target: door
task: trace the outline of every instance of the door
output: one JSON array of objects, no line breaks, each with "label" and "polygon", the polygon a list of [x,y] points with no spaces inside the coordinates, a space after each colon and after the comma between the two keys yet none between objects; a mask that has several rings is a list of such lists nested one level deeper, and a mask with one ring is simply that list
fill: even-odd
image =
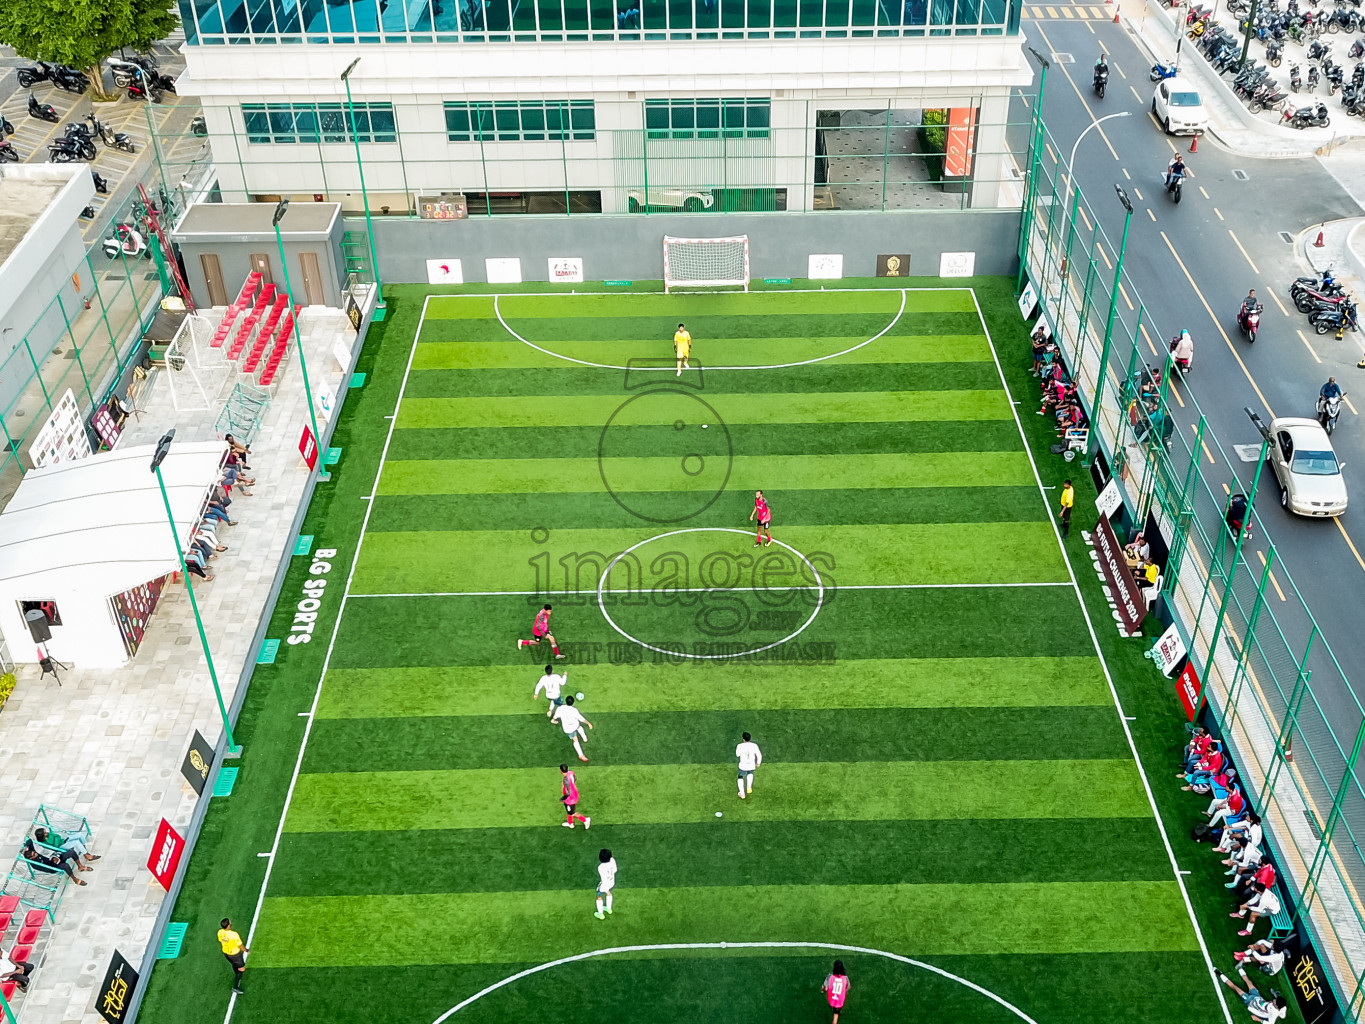
[{"label": "door", "polygon": [[317,253],[304,251],[299,255],[305,293],[308,305],[325,305],[326,301]]},{"label": "door", "polygon": [[250,254],[250,262],[251,270],[261,274],[262,284],[273,284],[273,276],[271,266],[270,257],[266,254],[258,254]]},{"label": "door", "polygon": [[226,306],[230,303],[221,269],[219,257],[215,254],[201,254],[199,258],[206,285],[210,306]]}]

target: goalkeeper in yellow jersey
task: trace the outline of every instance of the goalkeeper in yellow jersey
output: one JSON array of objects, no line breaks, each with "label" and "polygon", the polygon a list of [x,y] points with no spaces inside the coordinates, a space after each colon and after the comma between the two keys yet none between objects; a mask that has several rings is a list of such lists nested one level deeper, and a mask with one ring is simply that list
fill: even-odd
[{"label": "goalkeeper in yellow jersey", "polygon": [[690,368],[689,361],[692,339],[684,324],[680,323],[675,333],[673,341],[677,363],[676,376],[680,377],[683,369]]}]

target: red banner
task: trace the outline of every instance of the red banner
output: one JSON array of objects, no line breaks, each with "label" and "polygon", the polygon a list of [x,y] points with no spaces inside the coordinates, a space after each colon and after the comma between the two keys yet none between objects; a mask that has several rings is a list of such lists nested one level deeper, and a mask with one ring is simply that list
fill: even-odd
[{"label": "red banner", "polygon": [[149,869],[157,880],[168,891],[186,845],[184,838],[177,833],[167,820],[163,818],[157,833],[147,864]]},{"label": "red banner", "polygon": [[976,108],[952,108],[949,112],[949,126],[947,132],[944,171],[945,176],[967,178],[972,173],[974,131],[976,115]]},{"label": "red banner", "polygon": [[1107,517],[1101,514],[1092,535],[1100,569],[1121,618],[1121,625],[1126,634],[1136,634],[1147,613],[1147,604],[1128,566],[1121,546]]},{"label": "red banner", "polygon": [[1176,682],[1177,694],[1185,710],[1188,720],[1193,721],[1200,705],[1202,685],[1192,661],[1187,659],[1185,665],[1177,677]]},{"label": "red banner", "polygon": [[305,424],[298,446],[300,453],[310,470],[316,468],[318,457],[317,445],[309,426]]}]

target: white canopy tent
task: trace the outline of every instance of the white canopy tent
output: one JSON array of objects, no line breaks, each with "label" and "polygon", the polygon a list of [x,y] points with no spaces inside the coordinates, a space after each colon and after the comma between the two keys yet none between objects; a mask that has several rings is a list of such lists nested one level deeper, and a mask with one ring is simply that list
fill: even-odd
[{"label": "white canopy tent", "polygon": [[[155,445],[122,449],[28,472],[0,518],[0,627],[14,661],[31,663],[40,660],[21,612],[21,602],[53,602],[61,625],[53,624],[47,653],[58,660],[87,667],[113,667],[131,658],[125,636],[131,629],[138,640],[159,594],[162,578],[179,569],[178,554],[173,545],[164,504],[151,464]],[[219,478],[224,441],[174,443],[160,467],[182,548],[191,537],[208,493]]]}]

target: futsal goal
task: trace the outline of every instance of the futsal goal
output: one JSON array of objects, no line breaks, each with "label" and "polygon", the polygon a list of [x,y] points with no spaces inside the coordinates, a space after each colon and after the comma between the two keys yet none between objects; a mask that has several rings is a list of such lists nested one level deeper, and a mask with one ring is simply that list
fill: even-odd
[{"label": "futsal goal", "polygon": [[747,293],[750,280],[749,257],[749,241],[747,235],[720,238],[689,238],[664,236],[664,284],[666,294],[674,287],[691,287],[708,288],[742,286]]}]

